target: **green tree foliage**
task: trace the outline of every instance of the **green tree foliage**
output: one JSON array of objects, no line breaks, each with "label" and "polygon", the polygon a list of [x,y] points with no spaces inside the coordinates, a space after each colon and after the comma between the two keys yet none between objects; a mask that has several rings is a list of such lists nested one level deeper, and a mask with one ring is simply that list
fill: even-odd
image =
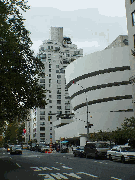
[{"label": "green tree foliage", "polygon": [[24,20],[21,13],[20,14],[20,9],[24,11],[28,10],[29,8],[24,0],[19,1],[17,0],[2,0],[0,3],[0,126],[3,126],[5,120],[11,122],[18,116],[19,119],[25,119],[28,111],[28,110],[34,107],[43,106],[46,104],[45,99],[45,92],[38,84],[37,75],[42,73],[42,70],[44,67],[43,63],[38,58],[34,57],[34,53],[31,49],[32,42],[29,36],[30,32],[25,28],[24,24]]},{"label": "green tree foliage", "polygon": [[113,142],[118,145],[120,145],[125,144],[129,142],[129,144],[135,147],[135,118],[133,117],[129,118],[125,118],[124,122],[121,124],[121,128],[118,128],[114,131],[105,132],[104,130],[104,133],[101,129],[100,131],[96,133],[90,134],[90,139],[94,141],[109,141]]}]

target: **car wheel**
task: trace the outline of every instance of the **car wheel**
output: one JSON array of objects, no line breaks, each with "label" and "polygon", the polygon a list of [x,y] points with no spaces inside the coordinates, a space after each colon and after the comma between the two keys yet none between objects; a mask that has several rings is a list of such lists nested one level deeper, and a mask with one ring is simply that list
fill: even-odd
[{"label": "car wheel", "polygon": [[76,157],[76,154],[74,152],[74,157]]},{"label": "car wheel", "polygon": [[86,159],[88,159],[88,155],[86,153]]},{"label": "car wheel", "polygon": [[124,163],[125,163],[125,157],[123,155],[121,158],[121,162]]},{"label": "car wheel", "polygon": [[111,154],[109,154],[109,160],[112,161],[113,160]]}]

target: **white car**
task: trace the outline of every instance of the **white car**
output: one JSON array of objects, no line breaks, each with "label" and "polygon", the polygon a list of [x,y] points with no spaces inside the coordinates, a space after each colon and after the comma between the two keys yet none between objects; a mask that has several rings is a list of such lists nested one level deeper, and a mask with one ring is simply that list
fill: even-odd
[{"label": "white car", "polygon": [[122,162],[123,163],[127,161],[135,161],[135,149],[131,148],[130,146],[120,145],[119,146],[115,146],[110,150],[107,151],[107,158],[109,158],[111,160],[118,160]]}]

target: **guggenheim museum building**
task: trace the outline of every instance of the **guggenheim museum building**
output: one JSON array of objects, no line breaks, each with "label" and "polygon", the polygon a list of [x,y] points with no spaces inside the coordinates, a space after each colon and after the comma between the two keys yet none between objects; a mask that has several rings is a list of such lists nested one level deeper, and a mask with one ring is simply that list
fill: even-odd
[{"label": "guggenheim museum building", "polygon": [[[93,124],[89,130],[90,134],[101,130],[104,131],[110,131],[114,130],[118,127],[120,127],[125,118],[129,118],[134,115],[133,111],[132,92],[132,86],[129,80],[131,76],[129,57],[128,42],[128,36],[124,35],[120,35],[106,48],[104,50],[93,53],[80,58],[74,61],[67,66],[65,71],[66,81],[66,86],[68,90],[71,101],[72,108],[75,115],[73,119],[73,122],[63,126],[55,129],[55,139],[58,140],[62,137],[66,139],[78,137],[82,134],[87,134],[87,128],[85,127],[87,122],[87,113],[88,115],[88,120],[90,124]],[[87,104],[88,106],[88,114],[87,111]]]}]

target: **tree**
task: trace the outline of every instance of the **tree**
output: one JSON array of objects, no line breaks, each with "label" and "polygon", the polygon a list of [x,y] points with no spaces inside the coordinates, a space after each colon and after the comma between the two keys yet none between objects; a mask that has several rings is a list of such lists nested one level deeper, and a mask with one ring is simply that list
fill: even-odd
[{"label": "tree", "polygon": [[42,70],[44,66],[40,59],[34,57],[34,53],[31,49],[32,42],[29,36],[30,32],[25,28],[24,24],[24,20],[21,13],[20,14],[20,9],[24,11],[28,10],[29,8],[24,0],[20,1],[16,0],[4,0],[0,2],[0,60],[0,117],[0,126],[3,126],[5,120],[6,121],[12,122],[17,116],[19,120],[25,119],[27,115],[29,109],[34,107],[43,106],[46,104],[45,99],[45,91],[38,84],[38,75],[42,74]]}]

